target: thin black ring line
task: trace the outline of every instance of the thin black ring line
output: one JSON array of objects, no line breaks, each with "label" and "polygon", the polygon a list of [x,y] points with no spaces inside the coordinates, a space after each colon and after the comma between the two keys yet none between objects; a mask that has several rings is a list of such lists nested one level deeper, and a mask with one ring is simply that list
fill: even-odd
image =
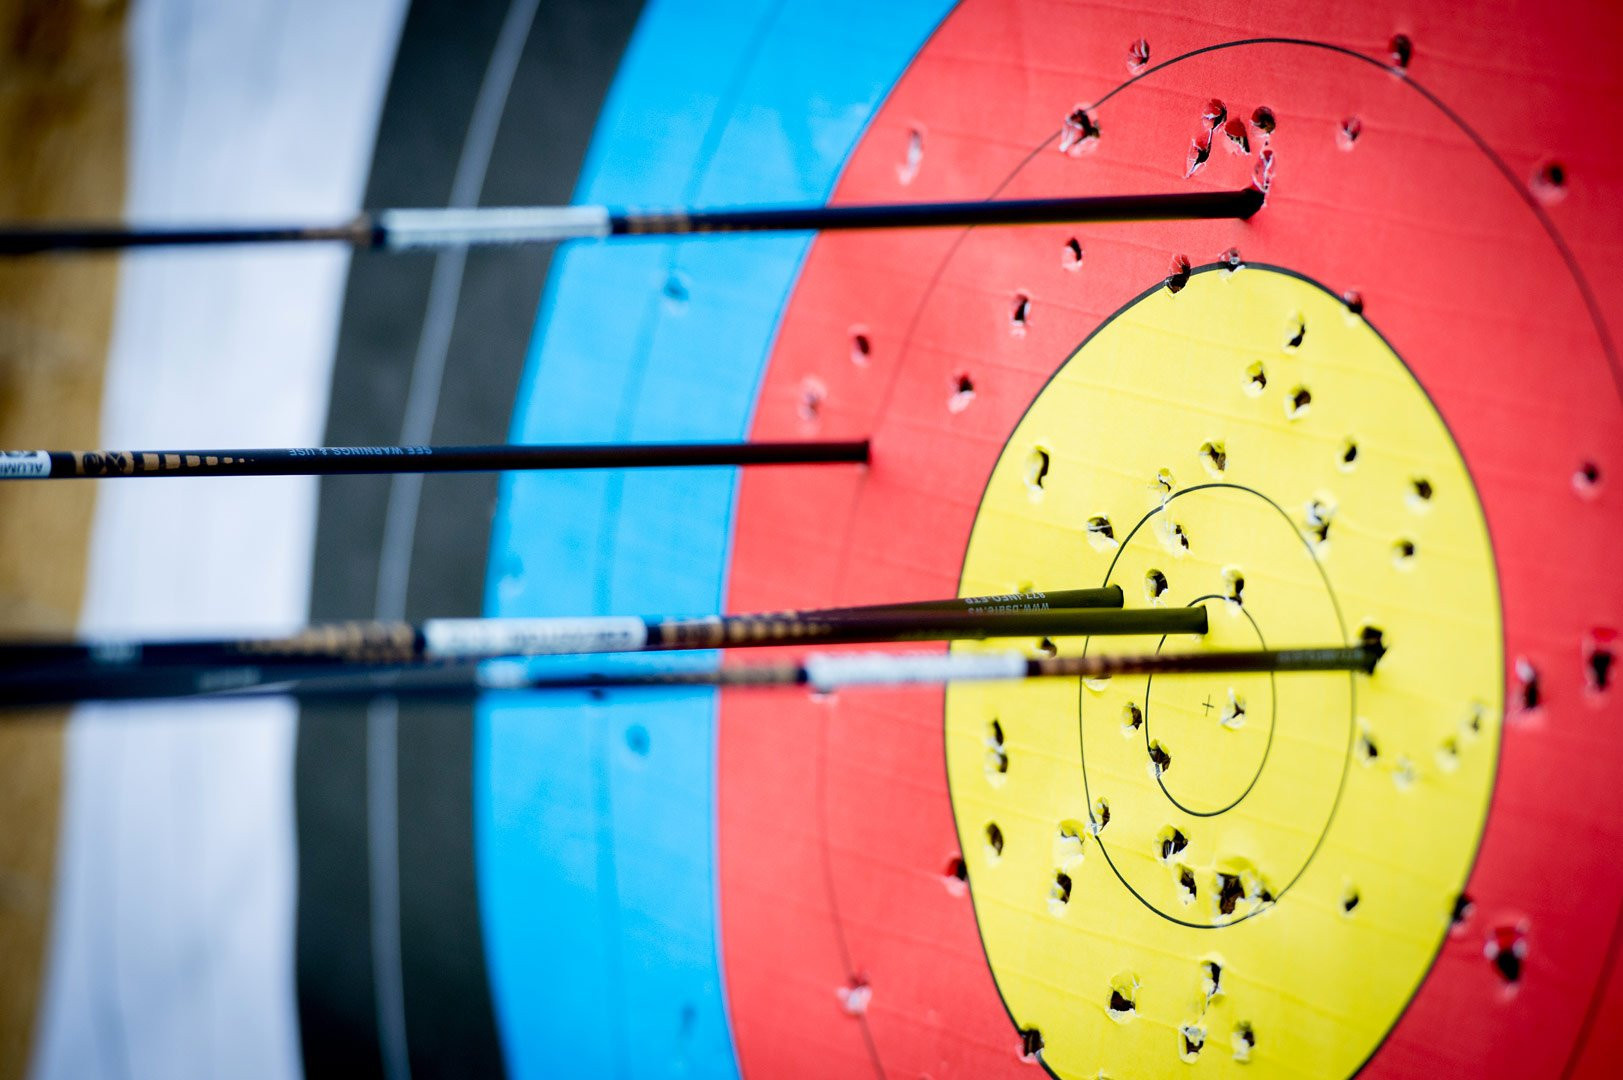
[{"label": "thin black ring line", "polygon": [[1127,88],[1167,67],[1206,54],[1243,46],[1278,45],[1317,49],[1360,61],[1393,76],[1412,88],[1439,111],[1485,155],[1533,214],[1540,226],[1557,250],[1571,277],[1592,324],[1619,398],[1623,402],[1623,367],[1596,295],[1563,235],[1537,199],[1484,138],[1458,113],[1433,92],[1411,77],[1406,70],[1391,66],[1348,47],[1307,39],[1288,37],[1258,37],[1217,43],[1192,50],[1158,63],[1131,77],[1095,101],[1089,108],[1096,109]]},{"label": "thin black ring line", "polygon": [[[1197,923],[1176,917],[1160,909],[1129,882],[1112,859],[1101,830],[1096,838],[1097,845],[1110,868],[1127,891],[1150,911],[1171,923],[1195,929],[1222,929],[1239,924],[1276,907],[1312,864],[1328,835],[1340,806],[1350,768],[1356,731],[1356,678],[1348,672],[1349,704],[1347,721],[1348,736],[1336,793],[1316,840],[1293,875],[1274,894],[1273,900],[1227,921],[1215,923]],[[1348,643],[1346,625],[1336,593],[1310,542],[1303,536],[1283,508],[1266,495],[1246,486],[1227,482],[1212,482],[1179,489],[1148,513],[1122,542],[1103,580],[1108,581],[1127,544],[1139,529],[1178,498],[1198,492],[1215,489],[1228,489],[1252,495],[1262,500],[1279,513],[1306,550],[1323,583],[1344,643]],[[1085,741],[1082,734],[1082,707],[1084,688],[1078,683],[1078,740],[1084,800],[1093,822],[1093,801],[1087,777]],[[1084,643],[1082,655],[1086,656],[1092,642],[1090,637]]]},{"label": "thin black ring line", "polygon": [[[1164,773],[1158,772],[1156,776],[1157,784],[1170,803],[1179,810],[1191,816],[1201,818],[1217,817],[1237,807],[1255,787],[1266,767],[1273,743],[1277,720],[1277,688],[1276,673],[1269,671],[1268,676],[1270,690],[1268,732],[1261,756],[1251,778],[1239,795],[1227,804],[1212,810],[1198,810],[1187,806],[1169,791],[1164,781]],[[1153,684],[1153,674],[1146,677],[1143,712],[1143,738],[1147,754],[1149,750],[1151,717],[1150,701]],[[1239,609],[1250,624],[1262,649],[1266,650],[1268,645],[1254,618],[1242,605]],[[1211,601],[1227,603],[1227,598],[1219,594],[1205,594],[1190,601],[1186,607]],[[1156,654],[1161,652],[1166,639],[1164,634],[1157,643]]]}]

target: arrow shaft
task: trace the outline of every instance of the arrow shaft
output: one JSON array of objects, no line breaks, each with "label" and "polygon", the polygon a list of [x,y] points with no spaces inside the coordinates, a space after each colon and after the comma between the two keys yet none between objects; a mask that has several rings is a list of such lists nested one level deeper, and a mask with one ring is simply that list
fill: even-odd
[{"label": "arrow shaft", "polygon": [[867,463],[870,447],[866,440],[797,442],[619,444],[515,446],[511,445],[275,448],[171,450],[0,451],[0,480],[156,477],[322,475],[647,468]]},{"label": "arrow shaft", "polygon": [[334,702],[390,696],[463,700],[483,692],[532,692],[689,687],[806,687],[818,691],[1042,678],[1091,678],[1128,675],[1181,676],[1196,674],[1261,672],[1298,673],[1326,672],[1371,673],[1382,652],[1378,645],[1270,650],[1032,658],[1013,652],[967,653],[852,653],[813,655],[804,661],[722,665],[714,668],[557,675],[532,673],[520,662],[442,667],[390,667],[364,670],[305,667],[262,668],[248,663],[202,670],[185,667],[110,673],[89,681],[62,678],[37,681],[1,697],[0,704],[23,706],[76,701],[200,697],[216,700],[241,700],[272,696]]},{"label": "arrow shaft", "polygon": [[902,604],[698,618],[653,619],[631,616],[433,619],[420,624],[375,621],[326,624],[284,636],[166,640],[122,639],[0,642],[0,689],[43,674],[57,676],[162,667],[252,664],[266,666],[392,665],[521,656],[698,649],[820,643],[983,637],[1002,632],[1165,632],[1163,626],[1205,629],[1197,609],[1179,609],[1171,620],[1164,611],[1121,611],[1122,591],[1116,586],[1035,594],[945,599]]},{"label": "arrow shaft", "polygon": [[654,210],[619,210],[598,206],[436,208],[386,210],[337,224],[200,227],[159,227],[128,225],[16,225],[0,228],[0,257],[51,252],[89,252],[162,247],[343,242],[357,248],[400,252],[476,246],[558,243],[569,240],[709,234],[1001,226],[1070,223],[1110,223],[1251,217],[1263,205],[1263,194],[1254,187],[1232,191],[952,202]]}]

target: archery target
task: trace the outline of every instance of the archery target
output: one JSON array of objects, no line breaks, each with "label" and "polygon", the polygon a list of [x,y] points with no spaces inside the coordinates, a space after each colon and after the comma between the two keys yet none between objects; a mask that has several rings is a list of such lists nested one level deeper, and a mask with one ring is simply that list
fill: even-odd
[{"label": "archery target", "polygon": [[[950,687],[946,694],[947,777],[987,962],[1018,1028],[1043,1034],[1043,1061],[1061,1075],[1127,1074],[1216,1057],[1261,1073],[1347,1075],[1366,1059],[1400,1014],[1444,939],[1481,835],[1496,762],[1503,668],[1494,560],[1470,479],[1447,431],[1405,367],[1363,318],[1322,287],[1272,268],[1223,264],[1152,290],[1102,325],[1039,394],[997,461],[971,532],[961,586],[967,596],[1004,582],[1090,580],[1119,585],[1141,604],[1206,606],[1211,632],[1157,646],[1198,650],[1357,640],[1362,620],[1392,642],[1392,662],[1371,679],[1326,673],[1198,677]],[[1071,653],[1119,645],[1062,639],[1048,648]]]},{"label": "archery target", "polygon": [[[470,709],[380,711],[361,723],[307,710],[296,754],[297,867],[274,845],[272,901],[298,871],[296,929],[279,901],[187,914],[265,844],[187,853],[117,809],[169,772],[124,762],[113,785],[73,781],[103,809],[66,817],[95,873],[57,893],[56,925],[78,927],[54,965],[99,1002],[82,1028],[50,1024],[35,1062],[197,1060],[203,1043],[239,1057],[277,1031],[265,1069],[319,1072],[814,1076],[1501,1075],[1607,1076],[1623,1047],[1623,822],[1608,799],[1623,781],[1614,659],[1623,606],[1617,555],[1623,376],[1609,326],[1623,313],[1614,110],[1623,14],[1597,3],[1429,5],[1018,0],[664,0],[584,5],[413,3],[378,136],[369,205],[526,204],[575,202],[679,207],[1198,191],[1268,184],[1268,208],[1250,221],[637,241],[413,260],[357,259],[332,386],[329,443],[388,443],[438,390],[434,443],[498,440],[536,287],[546,281],[509,434],[528,443],[872,437],[871,467],[505,476],[482,564],[487,489],[458,476],[411,483],[324,482],[309,616],[346,618],[398,604],[411,616],[491,615],[707,614],[1121,582],[1132,604],[1203,604],[1213,624],[1204,638],[1019,641],[1032,654],[1349,642],[1377,626],[1391,651],[1373,678],[1289,674],[839,693],[494,695]],[[230,939],[299,988],[263,1009],[202,1009],[196,957],[240,971]],[[269,758],[231,805],[285,813]],[[218,35],[214,20],[142,19],[141,42]],[[251,75],[256,103],[311,74],[285,64]],[[262,304],[213,312],[215,331],[282,316]],[[174,747],[119,725],[124,742],[173,765]],[[181,142],[214,124],[219,109],[174,117]],[[151,806],[214,805],[182,781]],[[320,405],[275,363],[282,397]],[[366,54],[382,65],[392,30],[374,25]],[[269,528],[277,567],[303,549]],[[715,655],[605,662],[708,665]],[[315,338],[279,357],[322,361]]]},{"label": "archery target", "polygon": [[[1312,676],[803,696],[683,694],[484,704],[477,742],[481,901],[494,997],[510,1069],[893,1075],[1156,1075],[1179,1071],[1543,1074],[1605,1061],[1618,883],[1605,857],[1623,823],[1569,809],[1602,804],[1623,773],[1603,734],[1616,697],[1592,677],[1623,603],[1607,550],[1617,523],[1619,379],[1603,317],[1617,302],[1596,271],[1621,232],[1603,202],[1612,154],[1587,135],[1599,114],[1549,72],[1609,81],[1603,34],[1530,10],[1496,12],[1491,39],[1436,18],[1324,5],[1162,10],[972,2],[832,14],[763,2],[722,16],[670,3],[646,11],[604,115],[579,200],[641,205],[986,198],[1272,186],[1254,220],[660,243],[568,250],[551,277],[513,428],[521,440],[872,437],[869,469],[508,479],[498,512],[486,605],[490,614],[751,611],[1122,580],[1132,603],[1206,603],[1218,646],[1346,641],[1378,625],[1392,649],[1375,680]],[[1146,638],[1109,648],[1208,647]]]},{"label": "archery target", "polygon": [[[819,238],[789,300],[759,398],[756,437],[873,435],[875,462],[865,476],[744,477],[728,600],[734,610],[1098,583],[1113,558],[1137,603],[1152,569],[1174,582],[1162,601],[1211,603],[1220,644],[1355,639],[1366,624],[1388,631],[1392,652],[1374,680],[1298,675],[1234,686],[1248,722],[1195,727],[1205,697],[1227,710],[1230,684],[1041,688],[721,702],[719,799],[722,944],[742,1067],[778,1071],[808,1045],[844,1067],[988,1076],[1036,1059],[1057,1075],[1156,1075],[1186,1066],[1344,1074],[1441,1062],[1460,1072],[1556,1071],[1579,1043],[1618,896],[1525,887],[1595,871],[1583,846],[1547,842],[1561,815],[1502,813],[1538,801],[1533,732],[1582,732],[1610,699],[1587,687],[1582,643],[1617,619],[1616,585],[1587,572],[1607,558],[1595,526],[1614,513],[1571,479],[1617,457],[1618,376],[1547,205],[1430,84],[1427,72],[1305,38],[1236,40],[1214,24],[1169,29],[1168,61],[1128,68],[1144,14],[961,4],[915,59],[846,165],[835,201],[1237,187],[1265,172],[1270,203],[1254,221]],[[1154,743],[1123,736],[1124,710],[1136,699],[1173,764],[1154,777]],[[1278,595],[1231,613],[1235,573]],[[1571,778],[1599,800],[1616,765],[1594,762]],[[1112,822],[1095,838],[1091,784],[1111,785]],[[1516,1039],[1508,1017],[1554,1026],[1547,1040]],[[1243,980],[1207,996],[1203,963]],[[1271,717],[1281,775],[1258,761],[1269,727]],[[1536,520],[1573,524],[1549,537]]]}]

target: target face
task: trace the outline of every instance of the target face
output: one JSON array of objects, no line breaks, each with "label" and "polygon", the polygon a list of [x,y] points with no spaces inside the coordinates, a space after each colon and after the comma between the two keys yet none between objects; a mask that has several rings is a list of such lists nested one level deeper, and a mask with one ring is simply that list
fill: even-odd
[{"label": "target face", "polygon": [[[1490,1008],[1533,993],[1483,956],[1527,911],[1492,899],[1507,859],[1488,811],[1496,784],[1507,673],[1551,631],[1568,643],[1541,678],[1567,680],[1569,707],[1584,707],[1579,652],[1586,625],[1609,619],[1582,587],[1501,556],[1525,545],[1530,500],[1564,520],[1591,509],[1569,478],[1614,441],[1526,405],[1561,391],[1522,358],[1547,351],[1546,322],[1485,315],[1508,287],[1469,233],[1482,220],[1527,262],[1516,283],[1567,312],[1574,346],[1588,357],[1571,411],[1616,411],[1616,388],[1577,287],[1526,196],[1413,79],[1308,41],[1233,42],[1079,92],[1062,41],[1079,40],[990,4],[957,8],[913,62],[846,167],[837,200],[1241,185],[1271,168],[1270,205],[1254,222],[1079,230],[1059,228],[818,240],[790,301],[761,394],[756,436],[874,434],[876,462],[865,478],[744,479],[730,602],[735,609],[1115,582],[1137,603],[1208,604],[1215,632],[1196,648],[1347,640],[1378,627],[1393,650],[1374,679],[1315,676],[952,689],[805,703],[724,699],[720,750],[723,955],[751,957],[727,967],[742,1062],[781,1061],[767,1044],[775,1010],[821,1019],[816,1038],[892,1069],[941,1070],[944,1056],[916,1018],[934,1016],[966,1075],[1016,1068],[1022,1055],[1063,1076],[1162,1074],[1185,1065],[1344,1076],[1427,1047],[1472,1071],[1500,1067]],[[752,888],[765,861],[825,885],[796,894],[805,933],[782,937],[783,895]],[[1534,496],[1506,452],[1536,442],[1548,480]],[[1062,119],[1080,97],[1100,135],[1068,145]],[[1421,222],[1444,239],[1391,249],[1396,221]],[[826,1000],[842,979],[863,1008],[853,1021]],[[789,556],[798,568],[789,590],[765,569]],[[1092,12],[1084,34],[1111,38],[1111,15]],[[1522,1046],[1509,1053],[1523,1064],[1565,1051]],[[1445,172],[1462,180],[1445,192],[1422,180]],[[1190,175],[1190,144],[1215,143]],[[1559,864],[1561,851],[1517,854]],[[790,968],[822,976],[784,984]],[[1535,711],[1553,723],[1555,694]]]},{"label": "target face", "polygon": [[[1248,8],[1260,37],[1211,4],[1184,14],[967,0],[952,9],[864,11],[862,48],[790,5],[724,23],[651,11],[623,70],[582,199],[615,203],[858,202],[1226,189],[1267,181],[1268,206],[1251,221],[881,233],[571,250],[551,283],[514,429],[523,440],[871,437],[871,467],[701,476],[525,476],[505,483],[489,580],[490,614],[777,609],[1119,583],[1132,604],[1205,605],[1213,631],[1201,639],[1112,641],[1112,652],[1350,643],[1373,627],[1390,650],[1375,674],[1128,679],[807,696],[692,692],[483,707],[479,741],[480,886],[497,1011],[515,1072],[647,1065],[589,1053],[556,1031],[613,1030],[657,1060],[749,1075],[1155,1075],[1548,1074],[1602,1067],[1612,1047],[1614,943],[1623,884],[1604,859],[1623,825],[1599,814],[1623,769],[1605,734],[1619,707],[1595,659],[1623,617],[1623,579],[1610,572],[1623,411],[1593,236],[1618,235],[1601,186],[1570,185],[1532,129],[1578,141],[1586,106],[1554,110],[1557,89],[1493,106],[1497,52],[1369,8]],[[656,108],[683,47],[704,51],[708,125]],[[1507,16],[1532,53],[1557,39],[1531,7]],[[1019,646],[1074,655],[1106,646],[1064,638]],[[1590,48],[1564,54],[1574,70],[1601,71],[1609,60]],[[1386,44],[1398,30],[1421,44],[1400,62]]]},{"label": "target face", "polygon": [[[1366,1059],[1405,1007],[1444,938],[1485,822],[1496,760],[1502,664],[1494,561],[1471,481],[1444,426],[1407,369],[1367,322],[1324,288],[1272,268],[1220,265],[1141,297],[1099,329],[1042,389],[997,462],[971,533],[961,587],[972,595],[995,583],[1084,579],[1119,585],[1140,603],[1207,606],[1211,633],[1159,644],[1181,650],[1262,648],[1272,641],[1353,641],[1364,623],[1420,647],[1373,678],[1285,674],[951,687],[946,696],[947,772],[980,933],[998,989],[1020,1028],[1044,1033],[1043,1061],[1062,1076],[1201,1060],[1210,1052],[1262,1072],[1348,1074]],[[1048,648],[1085,653],[1091,642],[1059,640]]]}]

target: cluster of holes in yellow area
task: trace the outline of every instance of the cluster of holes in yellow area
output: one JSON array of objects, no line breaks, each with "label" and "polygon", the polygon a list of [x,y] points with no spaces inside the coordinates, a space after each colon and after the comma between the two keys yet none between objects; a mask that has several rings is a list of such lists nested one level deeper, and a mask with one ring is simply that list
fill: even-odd
[{"label": "cluster of holes in yellow area", "polygon": [[[1177,1031],[1179,1057],[1186,1062],[1196,1062],[1210,1041],[1204,1015],[1210,1003],[1223,994],[1221,961],[1205,958],[1199,962],[1196,968],[1201,997],[1200,1016],[1180,1024]],[[1136,974],[1123,972],[1110,980],[1105,1003],[1107,1014],[1116,1023],[1125,1025],[1133,1021],[1137,1012],[1136,1000],[1143,983]],[[1230,1044],[1234,1060],[1243,1063],[1249,1061],[1258,1041],[1252,1022],[1241,1019],[1231,1025]]]},{"label": "cluster of holes in yellow area", "polygon": [[[1389,769],[1393,784],[1400,791],[1409,790],[1419,781],[1421,766],[1406,755],[1393,755],[1389,761],[1383,755],[1380,739],[1366,720],[1360,716],[1357,723],[1353,745],[1353,758],[1365,768],[1384,767]],[[1458,723],[1438,741],[1433,755],[1439,772],[1450,773],[1458,770],[1462,755],[1480,736],[1484,728],[1486,709],[1480,702],[1471,702],[1465,709]]]}]

